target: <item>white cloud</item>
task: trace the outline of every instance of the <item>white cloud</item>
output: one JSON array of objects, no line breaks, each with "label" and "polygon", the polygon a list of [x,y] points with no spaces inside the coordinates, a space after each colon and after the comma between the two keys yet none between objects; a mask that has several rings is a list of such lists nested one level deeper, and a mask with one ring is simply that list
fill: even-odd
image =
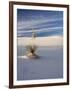
[{"label": "white cloud", "polygon": [[46,23],[57,21],[62,20],[62,18],[57,18],[51,19],[53,18],[45,19],[47,18],[42,18],[40,19],[36,20],[38,19],[34,20],[28,21],[30,20],[26,21],[23,20],[19,21],[18,22],[17,24],[19,25],[17,25],[18,27],[17,26],[18,30],[23,29],[27,28],[25,29],[30,28],[34,28],[35,25]]},{"label": "white cloud", "polygon": [[[50,28],[46,28],[35,30],[35,32],[43,32],[44,30],[44,32],[56,30],[59,29],[57,30],[64,28],[62,27],[54,27]],[[29,33],[33,31],[31,30],[26,30],[20,31],[19,29],[18,33]]]}]

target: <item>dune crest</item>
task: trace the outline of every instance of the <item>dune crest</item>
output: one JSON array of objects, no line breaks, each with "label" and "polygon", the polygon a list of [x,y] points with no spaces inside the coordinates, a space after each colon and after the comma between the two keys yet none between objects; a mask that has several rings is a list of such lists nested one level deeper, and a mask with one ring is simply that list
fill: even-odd
[{"label": "dune crest", "polygon": [[[34,41],[35,45],[40,46],[62,46],[63,44],[63,37],[61,36],[51,36],[47,37],[36,37],[35,42]],[[29,37],[18,37],[17,42],[19,43],[17,44],[23,46],[28,45],[32,43],[32,39]]]}]

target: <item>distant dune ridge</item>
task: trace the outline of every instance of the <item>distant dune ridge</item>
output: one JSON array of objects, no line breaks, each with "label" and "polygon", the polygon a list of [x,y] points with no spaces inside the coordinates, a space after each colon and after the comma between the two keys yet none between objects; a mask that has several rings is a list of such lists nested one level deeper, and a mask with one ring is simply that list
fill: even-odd
[{"label": "distant dune ridge", "polygon": [[[35,41],[33,43],[35,43],[35,45],[40,46],[63,46],[63,37],[61,36],[51,36],[47,37],[36,37]],[[17,40],[18,45],[23,46],[28,45],[32,43],[32,40],[30,37],[18,37]]]}]

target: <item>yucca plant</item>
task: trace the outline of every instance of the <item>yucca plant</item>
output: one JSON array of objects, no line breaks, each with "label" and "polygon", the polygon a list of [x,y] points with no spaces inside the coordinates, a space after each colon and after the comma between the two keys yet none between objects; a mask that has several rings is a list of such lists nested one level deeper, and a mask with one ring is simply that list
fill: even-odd
[{"label": "yucca plant", "polygon": [[29,53],[35,54],[36,49],[37,49],[36,45],[31,46],[33,45],[27,45],[26,48]]},{"label": "yucca plant", "polygon": [[27,48],[26,52],[27,50],[27,56],[30,58],[37,58],[38,56],[38,54],[37,56],[35,52],[37,48],[37,46],[35,44],[35,40],[36,36],[34,30],[32,30],[32,38],[31,36],[32,43],[28,45],[26,45],[26,50]]},{"label": "yucca plant", "polygon": [[27,53],[27,57],[32,58],[38,58],[38,54],[37,56],[36,53],[37,46],[35,45],[31,46],[33,45],[27,45],[26,47],[27,51],[26,49]]}]

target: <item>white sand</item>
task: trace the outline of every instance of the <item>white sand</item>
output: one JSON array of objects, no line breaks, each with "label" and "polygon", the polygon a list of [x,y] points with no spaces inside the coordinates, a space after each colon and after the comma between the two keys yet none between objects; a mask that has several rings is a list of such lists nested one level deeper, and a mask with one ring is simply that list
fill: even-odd
[{"label": "white sand", "polygon": [[63,46],[62,48],[63,42],[63,37],[59,36],[52,36],[48,37],[40,37],[36,38],[35,42],[34,42],[37,46],[38,44],[38,50],[37,48],[36,52],[39,56],[41,58],[35,59],[29,59],[25,56],[26,54],[26,50],[25,52],[26,48],[24,46],[30,43],[31,43],[31,38],[23,37],[19,37],[18,40],[17,57],[18,55],[17,62],[17,79],[20,80],[29,80],[44,79],[50,79],[63,78]]},{"label": "white sand", "polygon": [[29,80],[44,79],[54,79],[58,78],[56,79],[61,78],[63,78],[63,51],[62,47],[52,47],[54,46],[48,47],[44,47],[46,46],[42,47],[40,47],[36,50],[38,50],[37,54],[38,54],[40,58],[35,59],[25,58],[27,57],[23,55],[25,55],[25,47],[21,46],[19,46],[18,48],[18,52],[17,56],[18,54],[17,63],[17,79],[20,80]]},{"label": "white sand", "polygon": [[[36,38],[34,43],[38,46],[62,46],[63,44],[63,37],[59,36],[50,36],[48,37],[38,37]],[[18,37],[18,41],[17,39],[18,43],[19,46],[24,46],[32,43],[32,39],[27,37]]]}]

